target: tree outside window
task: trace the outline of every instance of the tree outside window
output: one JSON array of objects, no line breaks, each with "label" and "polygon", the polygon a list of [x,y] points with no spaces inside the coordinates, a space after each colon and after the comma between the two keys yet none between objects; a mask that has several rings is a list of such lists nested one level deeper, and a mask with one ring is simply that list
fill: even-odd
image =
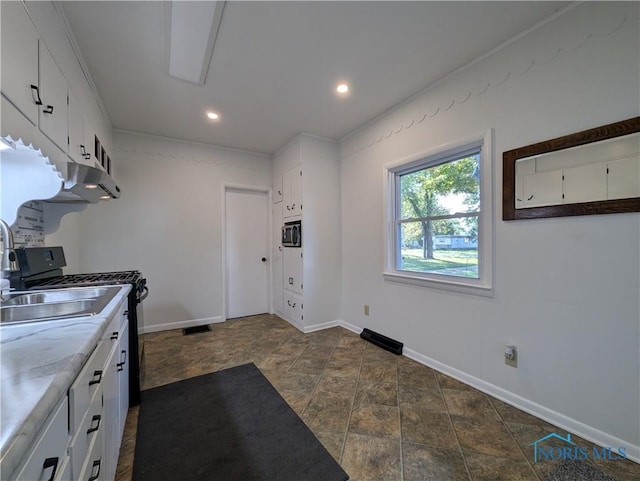
[{"label": "tree outside window", "polygon": [[478,278],[478,222],[480,214],[480,149],[437,163],[433,161],[415,165],[409,170],[396,172],[396,213],[395,218],[397,245],[396,270],[472,278]]}]

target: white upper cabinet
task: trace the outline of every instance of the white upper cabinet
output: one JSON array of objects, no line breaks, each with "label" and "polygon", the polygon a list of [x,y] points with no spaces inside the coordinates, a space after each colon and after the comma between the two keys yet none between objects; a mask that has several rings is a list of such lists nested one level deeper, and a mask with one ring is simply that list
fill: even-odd
[{"label": "white upper cabinet", "polygon": [[75,94],[69,88],[69,103],[68,107],[69,123],[69,133],[68,156],[75,162],[94,166],[95,162],[92,153],[94,149],[94,142],[95,133],[85,116],[85,112]]},{"label": "white upper cabinet", "polygon": [[637,156],[610,162],[607,165],[607,181],[608,199],[622,199],[640,197],[640,156]]},{"label": "white upper cabinet", "polygon": [[606,163],[595,163],[565,169],[563,173],[563,199],[564,203],[573,203],[588,202],[606,200],[607,196]]},{"label": "white upper cabinet", "polygon": [[40,80],[40,91],[42,103],[39,109],[39,126],[41,131],[61,149],[65,152],[67,151],[68,135],[68,124],[67,83],[56,63],[44,44],[40,42],[39,54]]},{"label": "white upper cabinet", "polygon": [[283,218],[298,217],[302,214],[302,167],[297,167],[284,173],[282,180],[282,186]]},{"label": "white upper cabinet", "polygon": [[3,95],[26,116],[33,125],[37,125],[38,115],[38,106],[36,102],[39,96],[38,65],[38,35],[30,19],[21,2],[1,2],[1,51],[3,68],[1,74],[1,90]]},{"label": "white upper cabinet", "polygon": [[522,203],[518,207],[536,207],[560,204],[562,203],[562,171],[556,170],[527,175],[523,177],[522,196]]},{"label": "white upper cabinet", "polygon": [[283,198],[283,181],[282,177],[279,177],[274,180],[272,199],[272,203],[277,203],[282,202]]}]

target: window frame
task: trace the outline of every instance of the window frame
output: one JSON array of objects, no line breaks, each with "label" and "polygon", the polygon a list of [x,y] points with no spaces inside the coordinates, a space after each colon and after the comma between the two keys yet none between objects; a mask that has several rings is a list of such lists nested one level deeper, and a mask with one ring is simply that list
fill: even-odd
[{"label": "window frame", "polygon": [[[492,129],[484,133],[474,135],[387,163],[383,166],[384,230],[384,255],[383,278],[388,281],[446,290],[489,297],[493,297],[493,133]],[[400,175],[425,168],[437,166],[463,157],[473,151],[480,151],[480,211],[478,217],[478,278],[470,278],[432,273],[424,273],[397,269],[399,251],[398,233],[396,228],[400,211],[400,207],[397,202]]]}]

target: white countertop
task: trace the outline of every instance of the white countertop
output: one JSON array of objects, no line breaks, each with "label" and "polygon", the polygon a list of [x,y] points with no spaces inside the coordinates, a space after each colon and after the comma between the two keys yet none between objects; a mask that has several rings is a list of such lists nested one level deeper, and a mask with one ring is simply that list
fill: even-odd
[{"label": "white countertop", "polygon": [[125,284],[121,290],[109,303],[100,315],[62,320],[15,324],[1,324],[0,329],[0,462],[3,474],[12,473],[33,441],[52,410],[65,395],[100,339],[116,309],[132,287]]}]

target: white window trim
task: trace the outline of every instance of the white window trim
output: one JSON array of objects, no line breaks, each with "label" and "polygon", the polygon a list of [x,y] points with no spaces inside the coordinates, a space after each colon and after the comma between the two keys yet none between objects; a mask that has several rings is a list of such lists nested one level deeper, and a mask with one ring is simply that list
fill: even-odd
[{"label": "white window trim", "polygon": [[[484,133],[477,134],[387,163],[383,167],[384,231],[384,255],[383,278],[388,281],[446,290],[461,293],[493,297],[493,252],[494,248],[493,235],[493,128]],[[480,191],[481,210],[478,222],[479,240],[479,261],[478,265],[479,279],[466,278],[436,274],[407,272],[395,269],[396,239],[394,216],[395,198],[395,179],[396,173],[433,159],[445,157],[474,146],[480,146]]]}]

